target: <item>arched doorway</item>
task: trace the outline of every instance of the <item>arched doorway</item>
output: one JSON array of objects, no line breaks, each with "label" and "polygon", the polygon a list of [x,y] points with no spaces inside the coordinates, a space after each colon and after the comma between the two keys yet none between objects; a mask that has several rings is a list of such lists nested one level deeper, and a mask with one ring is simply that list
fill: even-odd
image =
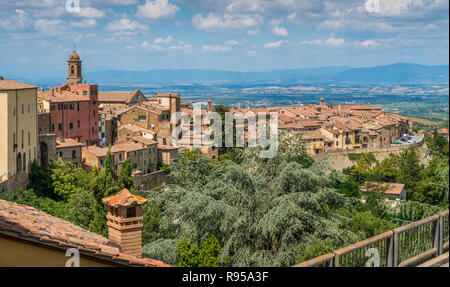
[{"label": "arched doorway", "polygon": [[20,153],[18,153],[16,161],[17,173],[20,173],[22,168],[22,158]]}]

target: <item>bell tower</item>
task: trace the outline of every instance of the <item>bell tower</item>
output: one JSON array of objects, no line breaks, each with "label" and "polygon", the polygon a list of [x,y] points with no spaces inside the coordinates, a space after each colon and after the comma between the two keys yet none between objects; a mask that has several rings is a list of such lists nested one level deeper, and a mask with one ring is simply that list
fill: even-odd
[{"label": "bell tower", "polygon": [[74,50],[70,57],[68,61],[68,79],[67,77],[68,84],[81,84],[83,79],[82,76],[82,61],[76,51]]}]

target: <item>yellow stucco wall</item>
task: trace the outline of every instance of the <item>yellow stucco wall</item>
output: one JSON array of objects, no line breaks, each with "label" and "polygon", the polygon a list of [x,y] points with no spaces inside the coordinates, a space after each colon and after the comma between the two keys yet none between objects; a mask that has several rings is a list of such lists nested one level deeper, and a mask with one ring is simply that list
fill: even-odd
[{"label": "yellow stucco wall", "polygon": [[8,108],[8,96],[6,92],[0,92],[0,181],[7,179],[8,169],[8,165],[7,161],[8,157],[8,137],[6,136],[8,133],[8,112],[7,114]]},{"label": "yellow stucco wall", "polygon": [[[0,92],[0,145],[0,175],[7,175],[8,177],[17,173],[16,162],[18,153],[20,153],[23,161],[23,154],[26,153],[26,168],[29,169],[29,163],[37,157],[38,150],[37,147],[38,138],[37,131],[37,88],[25,89],[5,91]],[[16,151],[13,151],[13,145],[14,135],[17,147]],[[30,142],[28,142],[28,134],[30,134]],[[22,145],[22,130],[23,132],[23,148]]]},{"label": "yellow stucco wall", "polygon": [[[0,267],[65,267],[67,262],[72,256],[65,256],[65,251],[48,248],[26,243],[21,241],[13,240],[6,238],[0,237]],[[95,261],[80,254],[80,267],[107,267],[113,266],[102,262]]]}]

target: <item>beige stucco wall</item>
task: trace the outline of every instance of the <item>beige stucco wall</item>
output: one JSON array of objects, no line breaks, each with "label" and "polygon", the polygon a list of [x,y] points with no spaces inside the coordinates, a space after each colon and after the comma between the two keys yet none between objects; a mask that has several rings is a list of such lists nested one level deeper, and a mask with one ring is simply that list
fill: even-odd
[{"label": "beige stucco wall", "polygon": [[[37,157],[37,144],[38,140],[37,129],[37,88],[27,89],[5,91],[0,92],[0,170],[0,175],[11,176],[17,172],[16,163],[17,156],[20,152],[23,161],[25,152],[26,156],[26,168],[28,171],[30,162]],[[17,146],[17,150],[13,151],[13,144],[14,134]],[[22,130],[23,132],[23,146],[22,143]],[[28,133],[30,136],[30,141],[28,141]],[[23,106],[23,114],[22,111],[22,104]]]},{"label": "beige stucco wall", "polygon": [[[71,257],[69,256],[65,256],[65,250],[59,250],[43,247],[16,240],[0,237],[0,266],[3,267],[65,267],[66,263]],[[113,265],[93,260],[82,255],[80,255],[80,267],[107,267]]]}]

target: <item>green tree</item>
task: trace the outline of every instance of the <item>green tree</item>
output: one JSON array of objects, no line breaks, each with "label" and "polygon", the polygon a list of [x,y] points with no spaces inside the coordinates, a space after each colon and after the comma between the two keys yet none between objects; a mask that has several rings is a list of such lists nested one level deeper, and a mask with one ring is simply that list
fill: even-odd
[{"label": "green tree", "polygon": [[214,235],[210,234],[207,239],[202,242],[202,246],[199,252],[199,267],[221,267],[220,260],[219,262],[219,257],[221,253],[221,247],[218,240]]},{"label": "green tree", "polygon": [[52,182],[51,173],[48,167],[39,166],[35,160],[31,163],[29,178],[29,188],[33,189],[36,194],[40,196],[47,197],[54,199],[56,199],[53,188]]},{"label": "green tree", "polygon": [[94,218],[89,225],[89,231],[96,233],[105,237],[108,237],[108,231],[106,223],[107,223],[106,215],[107,213],[107,207],[99,204],[97,204],[95,208],[94,214]]},{"label": "green tree", "polygon": [[51,165],[51,177],[52,183],[54,190],[58,197],[64,201],[67,201],[71,194],[81,191],[81,187],[79,185],[79,179],[86,175],[83,169],[76,168],[72,162],[68,162],[54,161]]},{"label": "green tree", "polygon": [[301,263],[317,257],[331,252],[337,249],[334,245],[333,239],[327,238],[325,239],[313,239],[306,243],[303,242],[299,244],[298,249],[299,249],[299,253],[296,258],[296,263]]},{"label": "green tree", "polygon": [[[244,153],[242,163],[229,161],[225,164],[210,162],[201,153],[187,153],[180,156],[180,162],[170,167],[175,184],[168,185],[163,192],[151,190],[147,196],[161,209],[162,215],[159,225],[159,239],[146,245],[144,250],[154,252],[174,239],[189,238],[190,242],[198,244],[209,234],[214,234],[221,244],[221,262],[227,266],[288,266],[293,265],[298,254],[298,244],[314,237],[323,238],[330,238],[338,245],[346,242],[350,232],[341,228],[341,217],[334,215],[334,211],[350,205],[351,198],[344,197],[333,189],[337,177],[335,173],[330,174],[330,168],[322,162],[311,161],[306,154],[303,142],[293,140],[286,143],[283,138],[279,141],[280,150],[274,158],[259,158],[259,148],[250,148]],[[184,243],[184,253],[195,248]],[[150,256],[162,254],[149,253]]]},{"label": "green tree", "polygon": [[363,184],[370,175],[371,173],[371,168],[370,166],[364,157],[361,157],[358,161],[356,166],[353,167],[350,173],[350,174],[354,179],[354,180],[360,184]]},{"label": "green tree", "polygon": [[79,192],[72,194],[69,199],[67,206],[67,220],[85,229],[89,228],[90,224],[94,218],[95,214],[95,210],[96,202],[95,197],[89,192],[84,190]]},{"label": "green tree", "polygon": [[128,188],[130,191],[134,190],[132,172],[133,167],[130,159],[128,159],[123,162],[121,166],[121,170],[119,176],[117,180],[117,186],[121,189]]},{"label": "green tree", "polygon": [[384,220],[373,215],[371,211],[357,212],[348,211],[341,213],[350,218],[350,222],[349,220],[343,227],[349,230],[358,236],[358,240],[364,240],[389,230],[393,229],[397,226],[390,221]]},{"label": "green tree", "polygon": [[405,188],[407,192],[407,199],[411,198],[416,191],[417,191],[419,179],[420,179],[421,173],[424,167],[420,162],[419,153],[416,148],[411,148],[405,150],[401,155],[401,159],[399,165],[399,172],[397,175],[396,182],[405,184]]},{"label": "green tree", "polygon": [[159,223],[162,216],[161,211],[155,203],[149,202],[143,207],[143,227],[142,240],[142,244],[145,245],[158,239],[159,229]]},{"label": "green tree", "polygon": [[199,261],[199,255],[200,251],[196,243],[191,243],[188,239],[184,238],[178,242],[177,247],[177,258],[178,262],[177,267],[198,267],[200,262]]},{"label": "green tree", "polygon": [[347,180],[338,186],[338,192],[348,197],[352,197],[359,198],[361,197],[361,193],[359,185],[353,178],[349,177],[348,176]]}]

